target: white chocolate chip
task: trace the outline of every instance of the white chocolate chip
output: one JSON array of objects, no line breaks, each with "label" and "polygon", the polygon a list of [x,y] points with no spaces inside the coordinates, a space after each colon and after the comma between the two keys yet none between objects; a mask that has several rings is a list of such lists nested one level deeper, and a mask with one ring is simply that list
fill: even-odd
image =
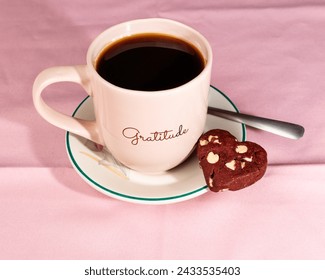
[{"label": "white chocolate chip", "polygon": [[215,136],[211,135],[208,137],[208,141],[211,142],[212,141],[214,143],[221,144],[221,143],[218,138],[218,136]]},{"label": "white chocolate chip", "polygon": [[213,185],[213,179],[211,178],[209,178],[209,185],[212,189]]},{"label": "white chocolate chip", "polygon": [[230,191],[229,190],[229,188],[223,188],[225,189],[221,189],[220,192]]},{"label": "white chocolate chip", "polygon": [[207,160],[210,164],[214,164],[218,162],[219,160],[219,155],[217,154],[212,153],[214,152],[209,152],[208,157],[207,155]]},{"label": "white chocolate chip", "polygon": [[245,167],[246,163],[245,162],[241,162],[241,168],[243,169]]},{"label": "white chocolate chip", "polygon": [[230,170],[235,170],[235,162],[236,164],[235,160],[233,160],[225,164],[227,168],[232,169]]},{"label": "white chocolate chip", "polygon": [[236,148],[236,152],[242,154],[242,153],[246,153],[248,149],[247,146],[243,145],[238,145]]},{"label": "white chocolate chip", "polygon": [[208,144],[209,142],[206,140],[200,140],[200,146],[204,146]]},{"label": "white chocolate chip", "polygon": [[242,159],[248,162],[252,162],[252,155],[250,158],[247,157],[244,158]]},{"label": "white chocolate chip", "polygon": [[213,141],[215,144],[215,141],[219,142],[218,140],[218,136],[215,136],[211,135],[208,137],[208,140],[210,143],[213,139],[214,141]]}]

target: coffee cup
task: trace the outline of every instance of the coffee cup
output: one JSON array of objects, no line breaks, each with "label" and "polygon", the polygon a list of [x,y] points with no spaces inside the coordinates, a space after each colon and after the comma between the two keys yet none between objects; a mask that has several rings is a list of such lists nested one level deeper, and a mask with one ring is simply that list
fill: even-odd
[{"label": "coffee cup", "polygon": [[[86,65],[52,67],[42,71],[35,80],[33,87],[33,100],[38,113],[48,122],[60,128],[88,139],[106,147],[117,160],[129,168],[142,172],[159,172],[168,170],[182,163],[191,153],[204,129],[206,120],[212,61],[212,49],[206,38],[193,28],[173,20],[158,18],[150,18],[129,21],[110,27],[94,39],[87,51]],[[52,83],[71,82],[80,84],[92,98],[95,116],[93,121],[79,119],[60,113],[45,103],[41,95],[43,90]]]}]

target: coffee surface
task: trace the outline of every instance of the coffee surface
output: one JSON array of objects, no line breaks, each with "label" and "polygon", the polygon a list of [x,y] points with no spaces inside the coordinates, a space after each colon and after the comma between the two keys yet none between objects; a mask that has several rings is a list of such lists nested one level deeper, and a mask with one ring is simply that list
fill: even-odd
[{"label": "coffee surface", "polygon": [[133,90],[150,91],[166,90],[180,86],[188,82],[200,74],[205,65],[205,61],[200,52],[196,47],[191,44],[177,38],[161,34],[148,33],[130,36],[117,41],[104,48],[96,60],[96,69],[100,76],[110,83],[120,87]]}]

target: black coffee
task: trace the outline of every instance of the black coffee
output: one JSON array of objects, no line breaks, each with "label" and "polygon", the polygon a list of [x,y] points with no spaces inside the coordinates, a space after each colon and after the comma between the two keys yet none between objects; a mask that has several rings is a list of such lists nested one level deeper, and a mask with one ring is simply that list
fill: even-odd
[{"label": "black coffee", "polygon": [[171,89],[186,83],[196,77],[203,69],[205,65],[205,61],[199,50],[191,44],[176,38],[161,34],[154,34],[148,33],[127,37],[107,46],[99,55],[96,62],[96,69],[100,76],[109,82],[117,86],[128,89],[146,91],[153,91]]}]

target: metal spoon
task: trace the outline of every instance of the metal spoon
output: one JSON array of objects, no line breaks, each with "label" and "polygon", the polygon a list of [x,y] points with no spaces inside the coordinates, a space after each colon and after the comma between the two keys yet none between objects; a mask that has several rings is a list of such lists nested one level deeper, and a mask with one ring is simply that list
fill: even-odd
[{"label": "metal spoon", "polygon": [[208,114],[220,117],[237,122],[245,124],[248,126],[256,128],[263,130],[285,137],[292,139],[297,139],[301,138],[304,134],[304,127],[297,124],[276,120],[244,114],[225,110],[212,107],[208,107]]}]

